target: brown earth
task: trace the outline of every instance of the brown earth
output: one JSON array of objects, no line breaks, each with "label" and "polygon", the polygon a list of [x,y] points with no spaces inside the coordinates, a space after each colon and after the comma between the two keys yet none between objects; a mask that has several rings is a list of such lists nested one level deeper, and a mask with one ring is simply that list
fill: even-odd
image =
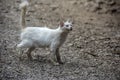
[{"label": "brown earth", "polygon": [[23,61],[19,61],[18,54],[15,47],[19,42],[20,28],[19,24],[20,14],[19,5],[21,1],[19,0],[0,0],[0,80],[120,80],[120,27],[119,29],[120,23],[120,15],[119,17],[120,11],[120,0],[30,0],[30,5],[28,9],[27,16],[27,25],[30,26],[43,26],[45,25],[51,28],[56,28],[56,27],[61,20],[65,21],[65,20],[69,19],[73,20],[74,23],[73,30],[69,35],[64,45],[62,46],[60,51],[62,59],[65,61],[65,64],[57,66],[55,66],[51,64],[46,56],[46,55],[50,54],[48,49],[37,49],[34,51],[32,56],[35,58],[40,57],[36,60],[32,61],[28,61],[26,54],[24,54]]}]

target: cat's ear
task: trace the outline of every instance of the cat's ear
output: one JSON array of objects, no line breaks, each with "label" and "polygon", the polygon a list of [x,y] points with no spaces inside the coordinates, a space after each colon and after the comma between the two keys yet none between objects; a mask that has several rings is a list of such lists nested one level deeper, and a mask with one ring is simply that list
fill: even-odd
[{"label": "cat's ear", "polygon": [[61,20],[59,24],[61,28],[62,27],[64,26],[64,22],[62,21]]}]

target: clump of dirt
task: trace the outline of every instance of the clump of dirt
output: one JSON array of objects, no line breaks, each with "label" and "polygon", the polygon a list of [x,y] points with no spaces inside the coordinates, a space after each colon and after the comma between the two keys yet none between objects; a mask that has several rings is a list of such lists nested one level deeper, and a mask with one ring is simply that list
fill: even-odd
[{"label": "clump of dirt", "polygon": [[0,80],[120,80],[120,27],[119,29],[120,23],[120,17],[119,15],[120,11],[120,6],[119,0],[29,0],[30,4],[28,8],[27,17],[26,15],[27,20],[26,21],[28,26],[45,26],[45,25],[51,28],[58,28],[56,27],[58,24],[60,20],[64,21],[68,19],[70,19],[74,22],[73,26],[73,30],[69,35],[65,44],[61,47],[60,52],[62,58],[65,62],[65,64],[57,66],[52,65],[49,61],[47,56],[50,54],[48,49],[37,49],[33,51],[32,56],[37,60],[31,61],[29,61],[25,53],[22,61],[19,60],[19,56],[17,51],[16,49],[16,45],[20,42],[19,38],[20,32],[20,26],[19,22],[20,14],[19,5],[21,1],[19,0],[0,0],[0,54]]}]

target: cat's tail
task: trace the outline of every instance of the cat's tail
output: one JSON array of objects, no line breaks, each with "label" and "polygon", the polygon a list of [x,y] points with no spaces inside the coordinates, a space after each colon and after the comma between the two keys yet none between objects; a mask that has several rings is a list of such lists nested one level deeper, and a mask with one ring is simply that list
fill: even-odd
[{"label": "cat's tail", "polygon": [[21,29],[24,29],[26,27],[26,23],[25,19],[26,15],[26,11],[29,4],[27,0],[23,1],[20,5],[21,12],[20,23]]}]

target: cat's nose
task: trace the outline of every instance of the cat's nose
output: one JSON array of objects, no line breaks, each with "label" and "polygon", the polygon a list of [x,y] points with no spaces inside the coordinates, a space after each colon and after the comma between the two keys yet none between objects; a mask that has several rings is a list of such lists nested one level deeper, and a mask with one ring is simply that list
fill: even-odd
[{"label": "cat's nose", "polygon": [[70,31],[72,31],[73,30],[71,26]]}]

